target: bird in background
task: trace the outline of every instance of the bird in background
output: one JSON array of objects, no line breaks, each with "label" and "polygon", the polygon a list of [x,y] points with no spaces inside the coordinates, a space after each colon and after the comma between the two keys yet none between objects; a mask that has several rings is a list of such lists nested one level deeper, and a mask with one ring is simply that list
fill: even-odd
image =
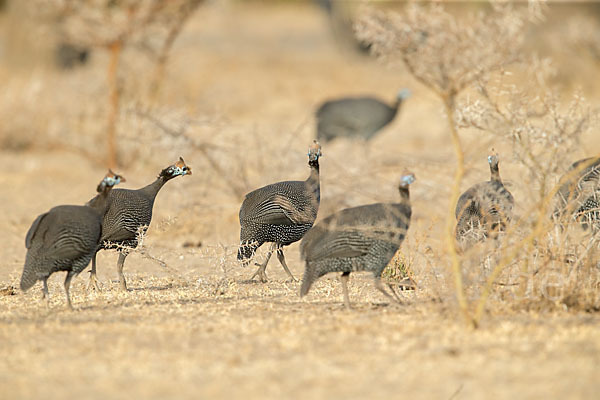
[{"label": "bird in background", "polygon": [[402,302],[393,287],[388,283],[392,296],[384,288],[381,279],[382,272],[397,252],[406,236],[410,223],[412,211],[408,186],[415,181],[414,173],[406,172],[402,176],[398,187],[400,198],[398,203],[379,203],[344,209],[323,219],[306,234],[300,245],[301,255],[306,264],[300,293],[301,297],[307,295],[314,282],[321,277],[331,272],[340,272],[345,306],[350,308],[347,284],[351,272],[362,271],[373,272],[375,287],[388,298]]},{"label": "bird in background", "polygon": [[395,102],[391,105],[372,97],[352,97],[329,100],[323,103],[316,112],[317,128],[317,140],[327,142],[337,138],[355,138],[368,140],[375,136],[380,130],[394,120],[402,104],[410,95],[410,89],[401,89],[397,96]]},{"label": "bird in background", "polygon": [[456,238],[463,249],[467,248],[478,241],[484,240],[490,236],[496,238],[499,232],[505,231],[507,224],[511,221],[513,214],[514,199],[512,195],[502,182],[499,171],[499,158],[497,153],[492,149],[488,157],[488,161],[491,176],[489,181],[477,183],[464,192],[459,198],[455,210],[457,222],[455,233]]},{"label": "bird in background", "polygon": [[320,143],[315,140],[310,146],[308,152],[308,164],[311,171],[309,177],[304,181],[284,181],[268,185],[255,190],[246,195],[239,212],[240,228],[240,244],[237,256],[244,266],[248,265],[258,248],[265,242],[272,243],[265,261],[261,264],[255,264],[259,267],[249,280],[258,276],[260,281],[266,282],[267,278],[265,270],[272,253],[276,251],[278,260],[291,280],[296,280],[286,263],[283,251],[283,247],[300,240],[308,230],[312,227],[317,216],[320,200],[319,159],[322,155]]},{"label": "bird in background", "polygon": [[[127,286],[123,271],[125,260],[130,251],[138,246],[138,237],[146,233],[152,219],[153,208],[157,194],[168,181],[179,176],[192,175],[192,170],[185,163],[181,156],[177,162],[161,170],[154,182],[142,188],[136,190],[128,189],[115,189],[108,194],[108,207],[102,222],[102,234],[99,249],[117,249],[119,253],[117,268],[121,290],[127,290]],[[96,273],[96,257],[94,253],[89,285],[99,290]]]},{"label": "bird in background", "polygon": [[600,230],[600,157],[591,157],[576,161],[569,168],[559,181],[560,186],[554,197],[555,205],[555,209],[553,215],[556,221],[561,225],[566,222],[566,218],[577,221],[584,229],[592,228],[592,231],[596,232]]},{"label": "bird in background", "polygon": [[98,195],[84,205],[63,205],[55,207],[36,218],[26,235],[25,243],[27,250],[26,259],[20,284],[21,290],[26,291],[30,288],[40,279],[43,284],[43,298],[49,299],[47,280],[54,273],[60,271],[67,271],[64,283],[65,292],[68,306],[73,309],[69,292],[71,279],[85,269],[96,252],[100,241],[102,228],[102,219],[108,207],[108,197],[114,185],[124,182],[126,178],[109,171],[97,187]]}]

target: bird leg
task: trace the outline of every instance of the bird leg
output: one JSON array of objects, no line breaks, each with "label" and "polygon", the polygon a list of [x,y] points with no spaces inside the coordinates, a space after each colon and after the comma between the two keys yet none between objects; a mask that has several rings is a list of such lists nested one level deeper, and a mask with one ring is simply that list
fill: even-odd
[{"label": "bird leg", "polygon": [[402,289],[399,290],[416,290],[417,284],[410,276],[407,276],[407,277],[403,279],[398,283],[398,287]]},{"label": "bird leg", "polygon": [[375,287],[387,297],[392,300],[400,302],[400,299],[399,299],[396,294],[396,298],[388,293],[383,286],[381,279],[381,277],[375,277],[374,279]]},{"label": "bird leg", "polygon": [[277,246],[277,256],[280,263],[283,267],[285,271],[293,282],[297,282],[297,280],[290,271],[286,263],[283,251],[282,246]]},{"label": "bird leg", "polygon": [[351,309],[348,292],[347,283],[349,279],[350,272],[345,272],[344,271],[340,277],[340,280],[342,287],[344,298],[344,302],[347,309]]},{"label": "bird leg", "polygon": [[117,264],[117,270],[119,278],[120,288],[123,291],[128,291],[125,278],[123,273],[123,269],[126,256],[127,258],[127,253],[123,251],[119,252],[119,256]]},{"label": "bird leg", "polygon": [[402,304],[403,303],[401,299],[393,287],[389,282],[387,285],[392,293],[396,301],[400,304]]},{"label": "bird leg", "polygon": [[87,289],[88,289],[88,291],[92,288],[98,291],[101,291],[97,278],[96,271],[96,253],[95,253],[92,259],[92,265],[90,273],[90,276]]},{"label": "bird leg", "polygon": [[43,279],[42,300],[46,299],[46,305],[49,306],[50,304],[49,294],[48,289],[47,281],[48,277],[46,277]]},{"label": "bird leg", "polygon": [[72,271],[68,271],[64,283],[65,292],[68,306],[70,310],[73,310],[73,307],[70,298],[69,290],[72,277],[75,275]]},{"label": "bird leg", "polygon": [[267,253],[267,255],[265,261],[261,264],[255,263],[255,265],[259,266],[255,273],[251,276],[249,280],[252,281],[257,275],[259,276],[259,280],[264,283],[267,282],[267,277],[265,271],[268,263],[272,254],[275,249],[276,245],[277,244],[273,243]]}]

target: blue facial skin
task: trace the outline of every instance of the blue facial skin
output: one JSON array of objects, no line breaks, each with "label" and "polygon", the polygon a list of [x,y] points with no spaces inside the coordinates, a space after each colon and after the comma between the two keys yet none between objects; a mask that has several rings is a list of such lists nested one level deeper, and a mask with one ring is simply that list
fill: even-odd
[{"label": "blue facial skin", "polygon": [[178,176],[183,176],[189,173],[188,172],[188,171],[183,169],[183,168],[175,166],[171,167],[170,167],[168,171],[171,175]]},{"label": "blue facial skin", "polygon": [[104,180],[105,184],[109,186],[114,186],[120,183],[121,179],[117,177],[118,178],[112,177],[105,177]]},{"label": "blue facial skin", "polygon": [[404,88],[405,89],[400,90],[397,96],[399,100],[404,100],[411,96],[412,92],[408,89]]},{"label": "blue facial skin", "polygon": [[401,181],[403,185],[409,185],[414,182],[415,179],[413,175],[407,175],[402,177]]},{"label": "blue facial skin", "polygon": [[488,156],[488,163],[490,163],[491,165],[492,161],[492,156]]},{"label": "blue facial skin", "polygon": [[321,156],[321,152],[320,149],[315,152],[314,152],[310,150],[309,151],[307,154],[308,155],[310,160],[312,161],[319,160],[317,159]]}]

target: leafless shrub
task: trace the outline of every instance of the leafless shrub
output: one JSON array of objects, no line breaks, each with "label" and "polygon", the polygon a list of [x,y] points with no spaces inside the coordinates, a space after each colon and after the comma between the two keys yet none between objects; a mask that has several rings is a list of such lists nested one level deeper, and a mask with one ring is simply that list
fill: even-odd
[{"label": "leafless shrub", "polygon": [[[580,143],[581,135],[596,123],[595,114],[578,93],[565,105],[548,86],[547,79],[552,72],[551,62],[534,57],[526,61],[522,49],[526,16],[507,5],[494,5],[489,13],[472,14],[462,19],[447,12],[439,4],[428,7],[411,4],[401,13],[367,10],[356,26],[358,38],[372,44],[373,51],[388,63],[395,66],[398,60],[414,78],[437,94],[444,105],[457,160],[457,169],[446,223],[446,242],[451,261],[456,294],[460,310],[467,321],[477,327],[489,298],[503,299],[516,290],[533,284],[543,294],[555,267],[559,268],[566,278],[577,274],[578,279],[564,279],[564,289],[586,288],[578,295],[562,290],[556,298],[557,289],[552,289],[555,302],[563,304],[567,302],[593,308],[598,306],[597,277],[580,275],[594,262],[589,257],[594,245],[578,250],[566,243],[578,243],[565,231],[556,230],[549,216],[553,197],[557,190],[555,176],[569,165]],[[514,159],[525,169],[523,182],[528,202],[523,199],[525,210],[497,239],[486,241],[461,254],[457,250],[453,232],[455,222],[453,213],[464,171],[463,147],[458,132],[466,129],[483,131],[498,140],[511,144]],[[575,264],[559,261],[566,253],[574,254]],[[514,77],[516,73],[529,84],[521,85],[521,80]],[[576,286],[570,284],[580,280],[588,284]],[[524,302],[510,302],[514,307]]]},{"label": "leafless shrub", "polygon": [[127,254],[136,253],[145,258],[157,263],[162,267],[171,272],[175,272],[175,269],[171,267],[163,260],[151,254],[148,248],[145,243],[145,239],[147,234],[148,227],[149,226],[146,225],[138,227],[136,235],[137,245],[135,248],[118,243],[107,241],[105,242],[105,246],[111,249],[115,249],[119,251]]},{"label": "leafless shrub", "polygon": [[118,161],[117,140],[117,132],[123,92],[127,89],[125,82],[136,82],[132,78],[140,71],[130,71],[126,75],[122,60],[126,48],[141,50],[150,57],[156,67],[150,84],[143,87],[150,87],[150,93],[142,93],[155,99],[158,92],[170,51],[185,22],[202,2],[202,0],[155,1],[151,0],[139,1],[129,0],[115,1],[95,0],[73,1],[66,0],[51,2],[37,0],[28,3],[30,14],[53,25],[58,25],[59,35],[63,41],[79,46],[106,50],[109,54],[107,73],[108,105],[106,119],[107,165],[114,168]]},{"label": "leafless shrub", "polygon": [[[597,124],[597,114],[579,93],[566,102],[560,100],[547,86],[547,77],[550,70],[548,61],[534,61],[529,72],[531,85],[517,85],[502,83],[502,77],[492,86],[489,82],[478,86],[470,98],[458,107],[456,118],[462,128],[474,128],[504,139],[512,144],[514,158],[524,170],[522,185],[526,195],[525,210],[509,231],[510,235],[505,240],[499,251],[511,256],[498,257],[484,287],[482,298],[477,307],[475,318],[481,318],[486,297],[495,289],[498,296],[510,286],[498,286],[496,280],[513,281],[523,297],[529,289],[528,300],[522,303],[530,306],[537,303],[531,300],[535,294],[530,287],[536,287],[538,300],[564,305],[568,303],[584,309],[598,307],[597,274],[591,269],[580,266],[593,264],[590,249],[598,247],[595,235],[581,232],[581,228],[573,223],[572,212],[564,213],[562,221],[552,220],[557,193],[563,183],[556,184],[556,179],[573,160],[581,144],[581,135]],[[521,276],[520,282],[516,284],[515,276]],[[588,243],[581,248],[581,243]]]},{"label": "leafless shrub", "polygon": [[466,321],[473,322],[469,314],[469,305],[464,294],[460,261],[454,238],[454,206],[460,194],[460,186],[464,172],[464,155],[455,115],[457,97],[478,82],[487,81],[492,73],[503,70],[520,60],[523,37],[524,16],[508,6],[494,5],[492,12],[471,14],[460,20],[436,4],[426,7],[410,3],[401,14],[367,9],[356,25],[357,36],[363,41],[371,44],[372,51],[392,65],[399,60],[414,78],[437,94],[443,103],[457,160],[457,167],[446,220],[446,235],[447,249],[450,256],[459,307]]}]

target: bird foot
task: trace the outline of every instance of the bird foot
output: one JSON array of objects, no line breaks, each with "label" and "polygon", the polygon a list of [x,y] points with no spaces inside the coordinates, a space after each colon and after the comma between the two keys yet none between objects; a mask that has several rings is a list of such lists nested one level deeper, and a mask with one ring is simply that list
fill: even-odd
[{"label": "bird foot", "polygon": [[397,286],[399,290],[404,291],[416,290],[417,286],[416,282],[409,277],[407,277],[397,283]]},{"label": "bird foot", "polygon": [[100,292],[102,291],[96,276],[95,274],[91,274],[88,283],[87,289],[89,292],[92,288],[93,289],[97,291]]},{"label": "bird foot", "polygon": [[253,282],[255,277],[258,277],[258,281],[262,283],[264,283],[268,282],[268,279],[266,274],[262,269],[262,267],[261,267],[250,277],[248,281],[251,282]]},{"label": "bird foot", "polygon": [[256,271],[249,279],[250,283],[251,282],[255,279],[254,278],[258,276],[259,282],[264,283],[268,282],[268,280],[267,276],[265,272],[266,264],[260,264],[255,262],[255,265],[259,267]]}]

